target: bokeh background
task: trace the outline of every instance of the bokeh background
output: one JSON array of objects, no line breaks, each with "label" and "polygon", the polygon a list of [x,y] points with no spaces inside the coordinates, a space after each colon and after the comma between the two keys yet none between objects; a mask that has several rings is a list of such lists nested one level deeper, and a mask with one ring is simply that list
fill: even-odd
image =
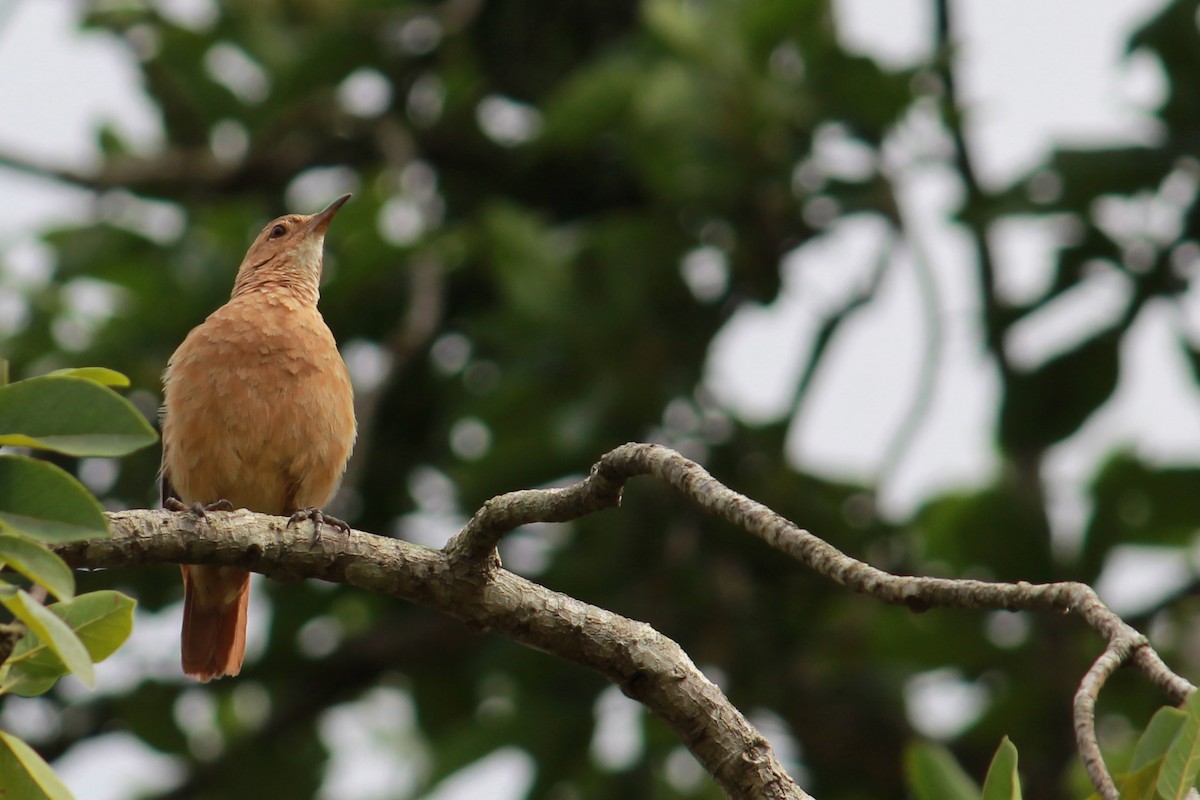
[{"label": "bokeh background", "polygon": [[[0,4],[0,348],[18,378],[69,365],[107,365],[132,376],[131,398],[153,417],[164,362],[189,329],[227,298],[237,264],[258,227],[282,211],[312,212],[345,190],[356,194],[330,229],[322,307],[355,377],[362,438],[335,510],[357,528],[438,546],[490,495],[578,478],[605,450],[629,440],[662,441],[701,461],[719,478],[856,556],[897,572],[1004,579],[1089,581],[1154,640],[1171,665],[1195,681],[1199,664],[1195,534],[1200,522],[1200,297],[1195,286],[1200,259],[1200,31],[1196,1],[1118,0],[989,3],[982,0],[629,0],[382,2],[338,0],[3,0]],[[66,681],[47,699],[6,698],[0,721],[49,757],[80,798],[712,798],[720,794],[667,730],[595,675],[425,611],[330,585],[255,583],[248,665],[241,678],[200,688],[178,675],[179,574],[159,568],[82,576],[84,588],[121,587],[141,602],[134,640],[99,669],[96,693]],[[1005,733],[1018,745],[1028,793],[1052,799],[1087,795],[1074,757],[1069,698],[1101,642],[1073,618],[894,609],[836,589],[651,483],[637,482],[620,512],[515,532],[501,548],[507,566],[549,586],[651,624],[677,640],[762,730],[806,788],[823,800],[904,797],[903,750],[919,738],[944,742],[976,777]],[[157,451],[67,463],[112,508],[154,506]],[[1116,762],[1162,698],[1132,676],[1119,676],[1100,698],[1100,731]]]}]

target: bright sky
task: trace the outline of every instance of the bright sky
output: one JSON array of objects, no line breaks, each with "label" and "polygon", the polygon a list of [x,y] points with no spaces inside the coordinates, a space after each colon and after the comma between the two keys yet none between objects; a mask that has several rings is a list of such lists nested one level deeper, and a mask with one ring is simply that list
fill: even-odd
[{"label": "bright sky", "polygon": [[[1153,59],[1140,55],[1123,59],[1125,32],[1161,4],[1155,0],[1067,0],[1050,4],[1029,0],[1000,3],[976,0],[954,4],[965,31],[960,89],[968,109],[968,137],[985,184],[1002,187],[1039,162],[1053,145],[1148,140],[1155,133],[1144,110],[1162,97],[1162,74]],[[883,480],[880,502],[885,512],[903,517],[928,496],[987,480],[994,466],[990,437],[1000,389],[966,309],[974,305],[974,267],[963,233],[945,222],[961,191],[955,179],[936,167],[912,164],[911,157],[900,185],[908,220],[919,236],[923,258],[940,286],[941,369],[933,404],[906,458]],[[833,345],[834,358],[822,371],[793,427],[790,453],[802,469],[867,481],[878,476],[897,425],[906,412],[927,345],[913,253],[898,252],[899,269],[886,281],[875,304],[858,315]],[[879,251],[880,230],[871,220],[849,220],[792,254],[785,267],[785,292],[770,308],[748,308],[735,316],[711,355],[709,376],[720,397],[751,419],[774,420],[788,412],[795,381],[820,320],[859,284]],[[1127,345],[1121,384],[1116,397],[1079,434],[1055,450],[1045,468],[1064,549],[1074,544],[1082,518],[1077,492],[1097,454],[1126,443],[1150,459],[1195,463],[1200,453],[1200,397],[1172,341],[1173,310],[1157,306],[1140,321]],[[1006,345],[1016,363],[1034,366],[1060,351],[1119,310],[1130,289],[1113,275],[1099,275],[1068,300],[1018,327]],[[896,65],[910,64],[926,52],[929,3],[918,1],[841,0],[837,5],[844,39],[850,46]],[[1002,288],[1014,298],[1030,292],[1046,279],[1054,238],[1049,226],[1015,222],[995,234]],[[919,138],[919,131],[896,136],[900,140]]]},{"label": "bright sky", "polygon": [[[919,118],[897,136],[901,161],[909,154],[900,188],[922,252],[896,252],[897,266],[874,305],[857,316],[836,342],[790,433],[790,453],[799,467],[831,476],[870,480],[878,476],[897,425],[908,407],[927,346],[915,258],[919,258],[939,281],[940,371],[932,408],[905,457],[883,481],[880,503],[885,512],[903,517],[924,498],[950,488],[982,484],[992,475],[991,432],[1000,388],[969,322],[974,268],[962,233],[945,222],[959,190],[951,175],[910,161],[921,134]],[[969,109],[969,137],[986,184],[1000,186],[1038,162],[1053,144],[1144,140],[1153,134],[1144,112],[1162,93],[1162,74],[1148,57],[1123,58],[1126,31],[1161,5],[1161,0],[961,0],[953,5],[965,32],[960,87]],[[0,152],[79,169],[97,163],[96,126],[112,124],[139,147],[151,149],[162,139],[155,108],[141,91],[134,57],[107,36],[74,29],[80,0],[0,1]],[[710,353],[707,382],[724,402],[751,420],[777,419],[788,412],[795,383],[821,316],[857,286],[881,247],[881,228],[869,219],[848,220],[787,258],[785,290],[776,304],[737,313]],[[1070,549],[1086,512],[1079,490],[1097,455],[1123,443],[1160,462],[1200,462],[1200,398],[1170,341],[1179,315],[1163,305],[1144,316],[1127,343],[1118,395],[1077,436],[1054,451],[1044,469],[1062,547]],[[37,259],[36,232],[49,224],[92,214],[85,194],[0,168],[0,250],[10,271]],[[170,784],[172,764],[120,733],[89,742],[56,765],[81,800],[117,800],[140,786]],[[898,66],[913,63],[929,49],[929,0],[836,0],[841,36],[850,47]],[[1128,287],[1102,275],[1074,302],[1015,332],[1009,344],[1014,359],[1036,365],[1116,308]],[[1017,223],[997,234],[1005,290],[1020,295],[1043,281],[1053,235],[1046,229]],[[518,752],[499,751],[499,767],[458,777],[462,785],[446,787],[439,800],[480,795],[480,780],[496,800],[524,796],[531,769]],[[1156,554],[1131,550],[1100,588],[1118,610],[1155,599],[1140,577]],[[382,796],[379,782],[346,783],[348,773],[376,775],[345,751],[334,761],[325,795],[346,800]],[[130,652],[153,665],[165,639],[173,640],[177,615],[140,621]],[[1154,562],[1156,593],[1187,577],[1187,564]],[[15,726],[39,719],[38,701],[10,702],[2,722]],[[199,691],[173,712],[201,722],[212,712]],[[205,13],[209,0],[155,0],[170,13]],[[98,668],[100,684],[114,689],[121,684],[119,658]],[[395,726],[388,735],[407,736],[402,713],[369,724]],[[348,711],[369,712],[361,704],[330,715],[325,727],[336,731]],[[390,695],[374,699],[403,707],[403,698]],[[1187,323],[1195,326],[1196,302],[1190,302]]]}]

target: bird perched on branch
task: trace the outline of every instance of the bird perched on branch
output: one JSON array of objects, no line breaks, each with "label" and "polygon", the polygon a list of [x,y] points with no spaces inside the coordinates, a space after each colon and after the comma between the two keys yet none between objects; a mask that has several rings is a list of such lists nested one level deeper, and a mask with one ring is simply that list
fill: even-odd
[{"label": "bird perched on branch", "polygon": [[[315,215],[284,215],[266,225],[250,247],[238,271],[230,300],[190,332],[171,358],[164,374],[162,489],[165,507],[181,510],[190,507],[202,515],[208,510],[239,508],[275,515],[292,515],[289,524],[306,518],[347,528],[346,524],[320,513],[339,485],[356,436],[351,383],[334,339],[317,307],[325,233],[333,217],[350,196],[346,194]],[[233,567],[182,565],[185,594],[182,636],[183,672],[202,681],[239,674],[244,657],[249,573]]]}]

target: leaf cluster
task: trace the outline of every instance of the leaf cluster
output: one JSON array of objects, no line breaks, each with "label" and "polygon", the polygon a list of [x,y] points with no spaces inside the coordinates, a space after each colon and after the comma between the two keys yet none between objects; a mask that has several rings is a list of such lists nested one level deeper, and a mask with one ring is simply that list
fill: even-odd
[{"label": "leaf cluster", "polygon": [[[115,591],[96,591],[77,595],[74,574],[46,545],[109,536],[108,522],[98,501],[74,476],[48,461],[10,452],[0,453],[0,591],[0,601],[12,618],[0,627],[5,647],[0,656],[0,696],[8,693],[28,697],[46,694],[64,675],[73,674],[89,687],[95,684],[93,665],[111,656],[129,636],[133,623],[134,600]],[[65,369],[39,378],[0,384],[0,447],[33,449],[73,456],[120,456],[156,442],[156,434],[139,411],[109,387],[129,385],[124,375],[102,368]],[[0,794],[31,799],[63,800],[72,796],[39,755],[16,736],[0,730]],[[24,578],[39,596],[12,579],[13,573]],[[42,604],[47,593],[58,602]]]}]

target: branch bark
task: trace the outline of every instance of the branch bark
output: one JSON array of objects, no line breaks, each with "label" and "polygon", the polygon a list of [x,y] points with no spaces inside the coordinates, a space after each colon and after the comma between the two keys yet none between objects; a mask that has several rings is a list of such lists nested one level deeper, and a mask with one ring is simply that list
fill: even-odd
[{"label": "branch bark", "polygon": [[525,523],[571,520],[619,504],[624,483],[635,476],[650,475],[676,489],[706,511],[724,519],[842,586],[917,611],[935,607],[1075,613],[1107,642],[1103,654],[1083,678],[1075,699],[1075,727],[1081,757],[1101,797],[1112,797],[1112,784],[1095,739],[1094,704],[1107,678],[1121,664],[1130,664],[1178,704],[1196,687],[1169,669],[1143,636],[1106,606],[1091,587],[1080,583],[1005,583],[893,575],[850,557],[766,507],[726,487],[696,463],[663,446],[631,443],[606,453],[583,481],[565,488],[516,491],[490,499],[441,551],[358,531],[343,535],[328,525],[315,530],[287,526],[285,519],[243,511],[210,513],[205,520],[192,514],[142,510],[110,513],[113,538],[64,545],[56,549],[73,567],[112,568],[157,563],[197,563],[236,566],[282,580],[317,579],[343,583],[412,602],[455,616],[476,632],[492,632],[599,672],[663,719],[731,798],[808,798],[782,767],[768,743],[676,643],[648,626],[543,587],[502,569],[494,548],[504,534]]},{"label": "branch bark", "polygon": [[650,627],[543,587],[500,568],[495,560],[487,558],[464,569],[446,553],[357,531],[344,535],[327,526],[315,531],[303,525],[288,528],[286,519],[244,511],[208,513],[205,520],[191,514],[154,510],[135,510],[109,514],[113,537],[58,547],[58,552],[74,567],[115,568],[158,563],[200,563],[241,567],[280,580],[318,579],[347,584],[412,602],[455,616],[475,632],[493,632],[564,659],[597,670],[664,720],[731,798],[809,799],[784,770],[767,741],[700,671],[679,645]]}]

